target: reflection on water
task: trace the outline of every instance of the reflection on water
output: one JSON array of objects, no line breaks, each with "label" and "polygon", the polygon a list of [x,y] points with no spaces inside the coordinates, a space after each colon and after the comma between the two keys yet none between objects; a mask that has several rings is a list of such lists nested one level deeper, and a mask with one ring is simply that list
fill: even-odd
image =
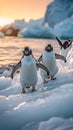
[{"label": "reflection on water", "polygon": [[48,44],[52,44],[54,48],[55,52],[59,52],[59,46],[56,42],[55,40],[43,39],[28,39],[13,37],[7,37],[3,38],[0,38],[0,66],[2,65],[6,65],[13,64],[17,63],[20,59],[22,55],[22,49],[26,46],[32,47],[31,48],[33,52],[34,57],[37,59],[38,59],[38,58],[41,54],[44,49],[44,47]]}]

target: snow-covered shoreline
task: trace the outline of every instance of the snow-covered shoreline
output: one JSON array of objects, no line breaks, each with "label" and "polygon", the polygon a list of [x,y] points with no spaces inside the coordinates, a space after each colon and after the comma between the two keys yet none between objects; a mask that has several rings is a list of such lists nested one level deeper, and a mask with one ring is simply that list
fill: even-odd
[{"label": "snow-covered shoreline", "polygon": [[36,87],[37,91],[32,93],[28,89],[27,93],[23,94],[21,94],[21,87],[19,77],[20,77],[19,73],[15,75],[13,80],[8,76],[8,72],[11,72],[11,70],[4,71],[5,75],[3,74],[1,74],[0,79],[0,129],[3,130],[34,130],[32,129],[37,130],[53,130],[57,129],[68,130],[72,130],[73,128],[73,100],[72,102],[73,96],[73,48],[72,48],[68,57],[67,58],[67,62],[65,63],[62,61],[58,60],[57,62],[59,69],[59,71],[57,75],[56,74],[57,79],[54,81],[49,80],[49,82],[48,83],[44,85],[41,78],[39,71],[38,74],[38,82]]}]

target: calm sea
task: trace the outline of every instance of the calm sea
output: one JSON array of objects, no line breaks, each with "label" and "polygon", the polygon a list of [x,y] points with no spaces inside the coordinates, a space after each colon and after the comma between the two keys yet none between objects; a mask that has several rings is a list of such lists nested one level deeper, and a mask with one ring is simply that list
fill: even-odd
[{"label": "calm sea", "polygon": [[22,55],[22,50],[25,46],[29,46],[32,50],[33,54],[36,59],[38,59],[42,52],[43,52],[44,48],[47,44],[52,44],[53,48],[54,46],[54,51],[58,53],[59,53],[60,49],[59,51],[59,46],[56,40],[42,39],[27,39],[23,38],[11,37],[7,37],[3,38],[0,38],[0,66],[12,65],[16,63],[21,59]]}]

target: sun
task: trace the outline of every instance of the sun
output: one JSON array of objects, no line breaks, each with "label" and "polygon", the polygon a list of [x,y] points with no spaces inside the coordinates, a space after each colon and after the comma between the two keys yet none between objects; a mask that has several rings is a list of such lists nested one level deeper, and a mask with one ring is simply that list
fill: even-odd
[{"label": "sun", "polygon": [[12,22],[13,20],[14,19],[6,18],[0,18],[0,26],[3,26]]}]

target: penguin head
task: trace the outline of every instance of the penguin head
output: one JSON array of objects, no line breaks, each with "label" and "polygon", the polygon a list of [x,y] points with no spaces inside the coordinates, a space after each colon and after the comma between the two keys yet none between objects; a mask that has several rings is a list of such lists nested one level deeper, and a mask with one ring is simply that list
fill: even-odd
[{"label": "penguin head", "polygon": [[72,40],[69,40],[64,42],[62,47],[61,50],[61,55],[65,56],[63,57],[67,57],[67,56],[69,52],[72,47]]},{"label": "penguin head", "polygon": [[65,50],[68,46],[69,42],[67,41],[66,40],[63,44],[63,47]]},{"label": "penguin head", "polygon": [[32,51],[29,47],[25,47],[23,50],[23,54],[26,56],[32,55]]},{"label": "penguin head", "polygon": [[45,51],[49,52],[53,51],[53,46],[52,48],[51,44],[49,44],[45,47]]}]

